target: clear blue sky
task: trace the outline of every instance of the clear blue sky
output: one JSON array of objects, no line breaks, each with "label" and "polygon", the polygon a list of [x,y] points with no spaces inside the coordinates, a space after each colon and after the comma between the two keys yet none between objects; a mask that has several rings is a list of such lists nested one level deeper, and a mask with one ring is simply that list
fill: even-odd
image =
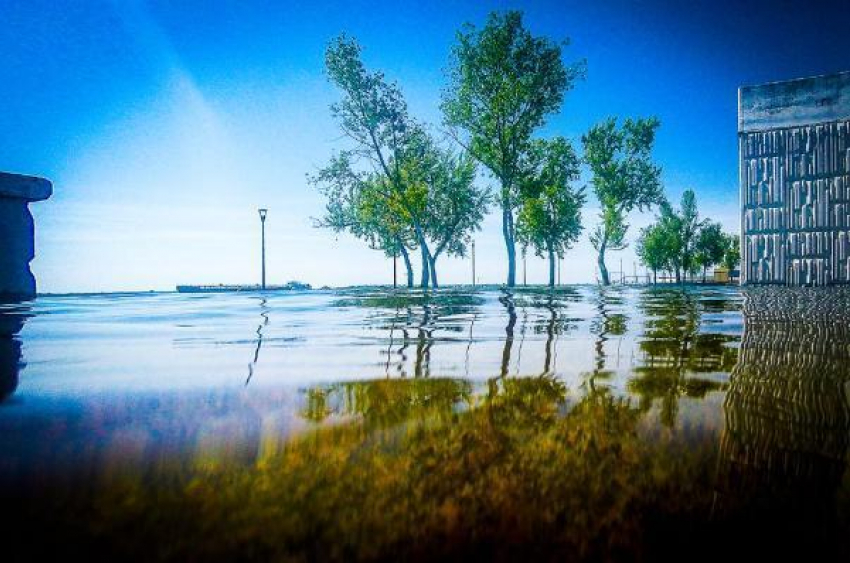
[{"label": "clear blue sky", "polygon": [[[304,175],[322,164],[341,143],[327,107],[338,97],[322,72],[323,50],[328,40],[343,31],[357,37],[364,46],[366,63],[400,82],[416,117],[439,124],[439,94],[454,32],[465,21],[482,24],[490,10],[521,9],[532,32],[556,39],[571,38],[564,59],[587,58],[588,78],[568,94],[564,107],[541,134],[562,134],[576,140],[591,124],[607,116],[657,115],[662,122],[656,153],[669,197],[677,200],[683,188],[694,188],[705,214],[737,230],[736,89],[741,85],[850,69],[850,2],[713,1],[487,2],[236,2],[195,1],[167,2],[0,0],[3,22],[0,41],[0,170],[42,175],[54,181],[55,197],[32,207],[37,221],[37,259],[32,263],[42,292],[171,289],[176,283],[255,282],[259,275],[257,206],[270,208],[267,226],[269,280],[302,279],[319,285],[390,282],[392,265],[358,241],[313,229],[310,218],[322,214],[322,200],[307,186]],[[483,281],[502,282],[506,265],[497,216],[491,216],[478,237],[479,273]],[[567,256],[563,280],[584,283],[595,278],[592,250],[585,239]],[[446,259],[440,273],[443,282],[468,282],[469,263]],[[545,281],[545,263],[529,260],[529,281]],[[621,257],[631,273],[633,252],[612,253],[608,267],[617,270]],[[632,217],[631,237],[652,217]],[[596,212],[590,204],[584,214],[591,226]]]}]

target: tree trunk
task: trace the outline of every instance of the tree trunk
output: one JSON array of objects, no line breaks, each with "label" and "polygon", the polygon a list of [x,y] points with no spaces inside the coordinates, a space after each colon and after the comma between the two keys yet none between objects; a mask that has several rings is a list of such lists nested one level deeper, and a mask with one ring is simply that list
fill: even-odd
[{"label": "tree trunk", "polygon": [[554,251],[551,245],[548,250],[549,258],[549,287],[554,289],[555,283],[555,273],[556,259]]},{"label": "tree trunk", "polygon": [[429,287],[430,275],[430,267],[428,253],[425,247],[420,242],[422,270],[421,271],[421,279],[420,286],[422,289],[426,289]]},{"label": "tree trunk", "polygon": [[438,258],[446,247],[448,240],[444,240],[437,246],[433,254],[434,255],[429,254],[430,261],[431,281],[432,285],[435,289],[439,287],[438,283],[436,267],[436,263]]},{"label": "tree trunk", "polygon": [[409,254],[407,248],[402,245],[401,244],[400,248],[403,259],[405,264],[407,276],[407,286],[409,289],[413,288],[414,282],[414,277],[413,270]]},{"label": "tree trunk", "polygon": [[655,269],[653,269],[653,285],[657,285],[657,270]]},{"label": "tree trunk", "polygon": [[516,255],[513,224],[513,214],[511,209],[503,202],[503,234],[506,246],[508,261],[507,287],[515,287],[516,261]]},{"label": "tree trunk", "polygon": [[704,265],[703,268],[703,283],[706,283],[707,267],[707,265]]},{"label": "tree trunk", "polygon": [[438,283],[436,267],[436,262],[437,258],[437,256],[429,257],[430,270],[431,284],[434,289],[439,287]]},{"label": "tree trunk", "polygon": [[605,265],[605,254],[607,243],[607,232],[603,237],[603,239],[600,244],[598,252],[598,265],[602,283],[603,286],[609,286],[610,284],[609,274],[607,269]]},{"label": "tree trunk", "polygon": [[681,272],[681,268],[677,267],[675,269],[675,281],[677,284],[681,284],[682,282]]},{"label": "tree trunk", "polygon": [[421,228],[418,224],[414,224],[414,229],[420,246],[421,256],[421,264],[422,268],[421,273],[421,279],[420,288],[427,289],[429,285],[430,275],[430,254],[426,240]]}]

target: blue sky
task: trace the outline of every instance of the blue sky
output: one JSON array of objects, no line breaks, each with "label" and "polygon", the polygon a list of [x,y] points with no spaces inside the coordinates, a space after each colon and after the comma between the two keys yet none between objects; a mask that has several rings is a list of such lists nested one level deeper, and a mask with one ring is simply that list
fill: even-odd
[{"label": "blue sky", "polygon": [[[704,214],[737,231],[736,91],[738,86],[850,69],[850,2],[713,1],[479,2],[171,2],[0,0],[4,22],[0,37],[0,170],[42,175],[54,181],[55,197],[32,207],[37,223],[37,258],[32,264],[43,292],[168,289],[179,283],[255,283],[259,276],[259,225],[256,207],[267,207],[268,276],[271,283],[300,278],[320,286],[391,282],[392,264],[354,239],[314,229],[310,218],[321,214],[324,202],[305,182],[305,174],[322,165],[342,141],[327,107],[338,98],[322,72],[323,51],[327,41],[343,31],[359,38],[367,64],[399,82],[416,117],[439,125],[439,96],[455,31],[466,21],[481,25],[491,10],[521,9],[532,32],[570,41],[564,60],[587,59],[588,78],[567,95],[562,113],[552,118],[540,135],[564,135],[575,140],[592,124],[607,116],[657,115],[662,121],[656,152],[669,198],[676,200],[685,188],[694,188]],[[486,283],[504,280],[505,260],[497,215],[491,215],[477,239],[479,277]],[[561,276],[565,282],[591,282],[595,275],[593,252],[585,237],[566,258]],[[446,259],[439,271],[444,284],[469,281],[469,262]],[[618,270],[621,258],[630,274],[635,257],[630,249],[609,256],[609,269]],[[545,262],[528,259],[529,281],[545,282]],[[633,215],[630,238],[653,217]],[[591,199],[584,213],[589,230],[597,216]]]}]

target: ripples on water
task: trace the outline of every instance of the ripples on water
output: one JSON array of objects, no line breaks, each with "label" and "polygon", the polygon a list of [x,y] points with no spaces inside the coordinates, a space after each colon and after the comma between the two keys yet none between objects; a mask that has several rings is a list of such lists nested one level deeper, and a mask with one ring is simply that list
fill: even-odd
[{"label": "ripples on water", "polygon": [[32,303],[0,305],[0,486],[19,538],[52,537],[50,544],[18,542],[12,555],[74,551],[182,560],[188,553],[220,558],[360,559],[453,557],[628,558],[667,555],[703,544],[699,554],[717,553],[743,540],[749,554],[845,554],[848,546],[850,406],[850,300],[846,291],[700,289],[567,287],[553,291],[445,290],[430,295],[373,289],[285,294],[153,294],[43,297]]}]

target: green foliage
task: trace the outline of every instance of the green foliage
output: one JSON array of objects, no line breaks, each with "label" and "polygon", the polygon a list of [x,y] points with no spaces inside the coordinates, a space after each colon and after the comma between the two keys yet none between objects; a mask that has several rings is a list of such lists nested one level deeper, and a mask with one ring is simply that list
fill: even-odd
[{"label": "green foliage", "polygon": [[530,246],[538,256],[550,258],[550,272],[555,258],[563,258],[564,254],[578,238],[582,232],[581,209],[585,201],[584,189],[574,190],[571,184],[579,178],[579,160],[569,141],[559,137],[549,141],[538,140],[532,143],[520,186],[524,197],[517,220],[517,237],[523,247]]},{"label": "green foliage", "polygon": [[627,119],[619,129],[615,118],[610,118],[591,128],[582,138],[584,149],[584,159],[592,173],[591,184],[601,207],[600,224],[591,235],[590,240],[599,253],[599,265],[604,284],[608,285],[608,275],[604,260],[606,250],[619,250],[626,247],[625,236],[627,231],[626,216],[635,209],[643,211],[664,200],[660,180],[661,169],[652,162],[651,155],[657,129],[660,124],[658,118]]},{"label": "green foliage", "polygon": [[317,227],[330,229],[338,233],[347,232],[367,242],[371,248],[384,251],[388,257],[396,256],[405,248],[415,248],[416,240],[408,219],[398,201],[399,196],[386,188],[384,178],[379,174],[354,170],[350,152],[344,151],[332,157],[330,162],[315,174],[308,176],[308,180],[326,197],[325,214],[314,222]]},{"label": "green foliage", "polygon": [[[331,82],[339,88],[343,95],[342,100],[332,105],[331,110],[343,131],[356,145],[355,154],[366,158],[388,176],[395,179],[407,153],[408,145],[415,136],[417,127],[408,114],[407,105],[396,83],[388,83],[382,72],[371,72],[366,69],[361,59],[362,49],[356,41],[343,34],[329,43],[325,56],[326,71]],[[389,157],[395,158],[395,167],[390,169]]]},{"label": "green foliage", "polygon": [[696,245],[699,232],[706,225],[705,221],[700,221],[696,203],[695,193],[691,190],[685,190],[682,195],[679,211],[674,210],[666,201],[661,207],[661,224],[671,233],[673,244],[670,257],[670,265],[677,272],[677,280],[682,273],[693,273],[697,270],[696,253]]},{"label": "green foliage", "polygon": [[456,155],[449,151],[435,149],[427,181],[429,189],[426,206],[424,230],[433,244],[433,256],[435,260],[444,252],[449,255],[465,257],[472,234],[479,229],[492,198],[488,190],[479,188],[475,184],[477,168],[474,160],[468,155]]},{"label": "green foliage", "polygon": [[641,233],[637,242],[636,252],[642,263],[654,272],[661,270],[669,269],[670,264],[670,258],[674,244],[673,236],[662,224],[656,223],[641,230]]},{"label": "green foliage", "polygon": [[512,190],[519,175],[520,160],[528,149],[533,132],[545,123],[547,116],[558,111],[562,103],[564,94],[584,72],[584,63],[565,67],[561,59],[561,45],[542,37],[535,37],[524,26],[520,12],[510,11],[503,14],[492,12],[484,28],[479,30],[467,23],[457,35],[457,42],[453,48],[448,87],[444,94],[442,107],[448,125],[464,128],[470,135],[470,150],[503,184],[502,196],[508,205],[514,202]]},{"label": "green foliage", "polygon": [[704,271],[708,268],[719,264],[722,262],[728,246],[728,241],[726,236],[722,231],[722,226],[718,223],[707,222],[700,230],[695,243],[695,260],[696,266],[701,267]]},{"label": "green foliage", "polygon": [[704,270],[713,265],[722,263],[726,266],[726,258],[736,263],[739,259],[737,237],[723,233],[721,224],[700,219],[694,190],[685,190],[682,196],[679,211],[665,202],[661,206],[661,211],[656,223],[642,230],[638,243],[637,253],[643,264],[653,270],[669,270],[675,272],[677,281],[681,281],[683,274],[694,273],[700,268]]},{"label": "green foliage", "polygon": [[523,161],[531,147],[533,131],[544,125],[548,116],[560,110],[564,95],[584,74],[584,62],[565,67],[562,61],[562,45],[543,37],[536,37],[524,26],[520,12],[511,11],[503,13],[491,13],[485,26],[481,30],[468,23],[458,32],[448,72],[449,84],[443,95],[442,108],[448,127],[464,129],[469,139],[459,142],[498,179],[500,185],[498,199],[503,211],[503,232],[508,250],[509,265],[508,284],[513,285],[515,263],[514,248],[514,210],[522,203],[519,192]]}]

